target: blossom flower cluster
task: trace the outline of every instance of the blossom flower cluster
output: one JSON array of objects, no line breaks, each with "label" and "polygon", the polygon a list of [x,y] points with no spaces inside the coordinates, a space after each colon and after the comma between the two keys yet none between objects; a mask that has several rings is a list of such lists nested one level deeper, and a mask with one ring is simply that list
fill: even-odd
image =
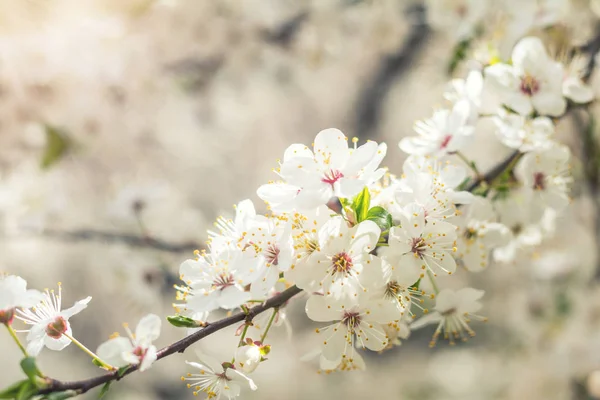
[{"label": "blossom flower cluster", "polygon": [[[365,370],[364,351],[380,352],[401,344],[416,329],[433,324],[432,347],[441,337],[452,344],[475,335],[474,322],[487,320],[481,310],[484,291],[466,286],[457,290],[441,287],[441,277],[462,273],[481,273],[494,262],[507,263],[526,256],[543,238],[542,220],[555,217],[569,205],[569,148],[554,140],[555,122],[573,105],[590,103],[594,97],[581,72],[552,58],[538,37],[525,37],[516,44],[509,59],[479,65],[464,78],[452,81],[445,96],[449,104],[414,126],[415,135],[401,140],[398,147],[408,155],[398,176],[381,165],[387,152],[387,144],[349,138],[337,128],[319,131],[311,145],[291,144],[274,170],[276,179],[259,187],[256,194],[265,203],[258,206],[250,199],[238,202],[233,219],[219,218],[210,234],[206,249],[179,265],[180,285],[176,285],[175,317],[169,319],[173,325],[190,328],[194,332],[205,327],[219,310],[242,310],[246,315],[295,285],[304,292],[306,316],[316,323],[314,349],[305,359],[317,358],[322,371]],[[109,371],[132,367],[145,371],[163,354],[154,344],[160,337],[161,317],[151,314],[142,318],[133,333],[125,324],[126,338],[115,334],[93,353],[74,337],[69,319],[86,308],[91,297],[76,302],[71,308],[62,308],[62,290],[28,291],[24,280],[13,275],[0,279],[0,321],[12,331],[15,318],[26,325],[26,355],[35,356],[45,347],[58,351],[73,343],[92,356],[97,365]],[[194,370],[181,378],[195,394],[232,398],[239,396],[244,388],[258,389],[250,375],[265,361],[272,348],[267,342],[269,329],[286,323],[284,303],[242,322],[236,331],[240,344],[227,355],[203,355],[186,363]],[[465,154],[475,135],[486,135],[515,152],[501,172],[489,180]],[[479,121],[489,118],[496,134],[477,131]]]}]

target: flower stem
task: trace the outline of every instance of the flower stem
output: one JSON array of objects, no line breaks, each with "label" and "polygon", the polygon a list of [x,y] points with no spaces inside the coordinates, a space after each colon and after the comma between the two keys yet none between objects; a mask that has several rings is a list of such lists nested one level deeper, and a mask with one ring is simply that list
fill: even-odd
[{"label": "flower stem", "polygon": [[260,339],[261,343],[264,343],[264,339],[265,340],[275,318],[278,312],[278,307],[275,307],[273,310],[272,314],[268,322],[264,332]]},{"label": "flower stem", "polygon": [[427,270],[427,274],[430,281],[434,290],[436,295],[439,294],[439,289],[435,281],[435,279],[431,271],[429,270]]},{"label": "flower stem", "polygon": [[477,179],[478,179],[482,176],[481,175],[479,171],[474,162],[473,162],[466,157],[462,152],[458,151],[454,153],[475,173]]},{"label": "flower stem", "polygon": [[116,368],[105,362],[101,359],[93,352],[90,350],[84,345],[72,336],[66,333],[63,333],[63,335],[70,339],[74,344],[95,360],[104,367],[111,370],[117,369]]},{"label": "flower stem", "polygon": [[6,328],[8,329],[9,333],[14,340],[21,351],[25,357],[29,356],[26,350],[17,336],[15,331],[10,324],[5,324]]},{"label": "flower stem", "polygon": [[242,332],[239,343],[238,342],[238,347],[240,347],[243,345],[245,337],[247,333],[247,331],[250,325],[249,323],[246,323]]}]

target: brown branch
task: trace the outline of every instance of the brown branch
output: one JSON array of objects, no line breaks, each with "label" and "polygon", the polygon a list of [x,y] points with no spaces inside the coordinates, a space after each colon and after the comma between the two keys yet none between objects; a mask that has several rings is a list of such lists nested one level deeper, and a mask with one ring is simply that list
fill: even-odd
[{"label": "brown branch", "polygon": [[[157,360],[161,359],[176,353],[183,353],[188,347],[209,335],[241,321],[246,320],[250,321],[256,316],[269,309],[282,306],[293,297],[303,291],[297,287],[293,286],[263,303],[250,309],[248,313],[241,312],[213,323],[209,323],[206,327],[160,350],[157,355]],[[94,388],[112,381],[118,381],[123,377],[138,370],[138,366],[129,366],[121,375],[116,371],[88,379],[70,382],[64,382],[57,380],[49,379],[47,388],[40,390],[39,394],[45,394],[70,390],[75,390],[78,394],[82,394]]]},{"label": "brown branch", "polygon": [[501,175],[511,164],[517,161],[520,157],[521,153],[516,150],[500,163],[483,175],[475,179],[466,189],[467,191],[471,192],[477,188],[480,185],[485,182],[489,184],[495,179]]},{"label": "brown branch", "polygon": [[95,241],[109,243],[123,243],[135,248],[149,248],[161,251],[177,253],[183,252],[187,252],[203,248],[201,244],[192,241],[179,243],[173,243],[151,237],[126,233],[117,232],[103,231],[92,229],[81,229],[70,231],[63,231],[47,229],[42,232],[42,235],[49,238],[75,242],[84,241]]}]

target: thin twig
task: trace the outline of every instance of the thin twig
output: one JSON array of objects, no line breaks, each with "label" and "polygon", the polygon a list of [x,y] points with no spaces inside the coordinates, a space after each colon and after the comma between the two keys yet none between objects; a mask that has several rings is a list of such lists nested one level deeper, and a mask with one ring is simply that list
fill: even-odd
[{"label": "thin twig", "polygon": [[517,151],[511,153],[507,158],[493,168],[482,176],[481,176],[476,179],[467,187],[467,191],[471,192],[484,182],[489,183],[501,175],[511,163],[515,162],[519,158],[521,153]]},{"label": "thin twig", "polygon": [[143,236],[126,233],[103,231],[92,229],[81,229],[70,231],[64,231],[47,229],[42,232],[43,236],[54,239],[77,242],[84,241],[94,241],[108,243],[123,243],[136,248],[149,248],[161,251],[177,253],[183,252],[187,252],[203,248],[201,244],[194,242],[173,243],[147,236]]},{"label": "thin twig", "polygon": [[[160,350],[157,354],[157,360],[161,359],[176,353],[183,353],[188,347],[209,335],[241,321],[252,318],[267,310],[284,305],[287,301],[303,291],[295,286],[294,286],[269,299],[262,304],[250,309],[248,313],[241,312],[213,323],[209,323],[208,326]],[[40,390],[40,394],[45,394],[70,390],[74,390],[81,394],[106,383],[119,380],[123,377],[137,370],[138,366],[131,366],[120,374],[116,371],[92,378],[78,381],[66,382],[50,379],[47,388]]]}]

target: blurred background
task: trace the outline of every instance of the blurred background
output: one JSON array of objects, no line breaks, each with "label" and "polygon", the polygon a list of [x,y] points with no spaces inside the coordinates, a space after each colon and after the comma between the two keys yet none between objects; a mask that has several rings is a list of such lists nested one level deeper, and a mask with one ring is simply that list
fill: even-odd
[{"label": "blurred background", "polygon": [[[464,18],[464,4],[492,4],[488,1],[445,1],[367,0],[0,0],[0,271],[24,276],[32,287],[43,288],[63,283],[63,305],[91,295],[89,308],[72,320],[74,334],[93,350],[126,321],[133,325],[148,312],[171,315],[179,264],[203,244],[217,215],[231,216],[234,204],[248,197],[263,206],[255,194],[256,187],[274,177],[271,170],[290,143],[310,143],[319,129],[340,127],[349,136],[389,143],[385,164],[398,174],[406,157],[396,145],[401,138],[412,134],[413,121],[424,118],[444,102],[442,95],[450,78],[447,67],[455,56],[461,29],[473,21],[451,18],[451,11]],[[312,323],[302,314],[302,298],[287,307],[292,334],[282,327],[269,334],[274,349],[254,375],[259,391],[243,391],[242,399],[312,398],[487,399],[589,399],[600,390],[600,311],[597,265],[598,190],[589,179],[595,168],[582,152],[583,116],[574,114],[559,122],[559,135],[575,152],[573,204],[548,230],[546,241],[523,264],[495,265],[480,275],[459,272],[446,284],[457,288],[466,283],[486,290],[483,312],[490,322],[474,326],[478,334],[473,340],[452,347],[444,342],[429,350],[430,328],[419,331],[398,347],[381,355],[366,354],[367,372],[317,374],[317,365],[298,360],[315,346]],[[545,29],[547,20],[569,32],[570,42],[579,46],[594,40],[598,18],[594,1],[504,1],[524,19],[525,30]],[[195,358],[192,349],[160,361],[144,374],[135,374],[113,386],[106,399],[188,399],[193,395],[178,378],[188,371],[183,360]],[[77,380],[100,373],[80,350],[71,345],[62,352],[43,351],[39,363],[42,370],[58,380]],[[485,124],[479,126],[476,141],[466,152],[485,171],[509,154]],[[0,331],[1,388],[20,378],[19,352],[5,331]],[[229,353],[235,344],[234,328],[205,339],[195,347],[216,355]],[[157,345],[161,347],[182,337],[184,332],[166,324]],[[81,398],[97,398],[94,391]],[[453,73],[461,77],[464,66]]]}]

